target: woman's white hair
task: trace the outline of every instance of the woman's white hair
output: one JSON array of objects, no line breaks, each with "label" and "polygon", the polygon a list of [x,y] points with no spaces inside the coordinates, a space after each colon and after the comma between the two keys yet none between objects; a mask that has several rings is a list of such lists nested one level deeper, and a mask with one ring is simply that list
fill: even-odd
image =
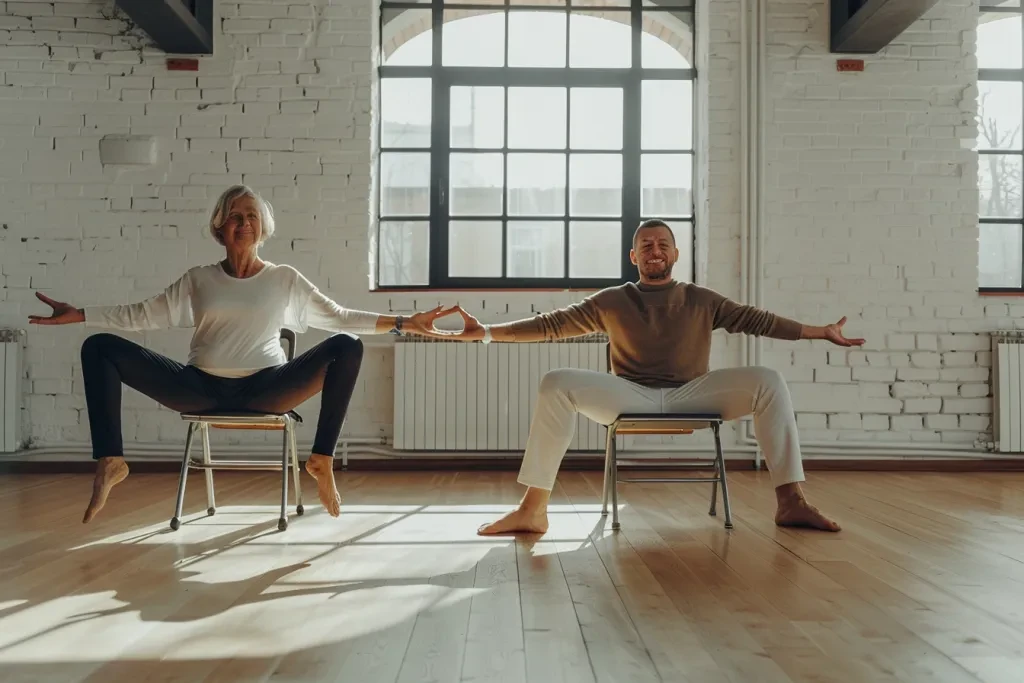
[{"label": "woman's white hair", "polygon": [[235,185],[224,191],[217,200],[212,212],[209,223],[209,229],[212,236],[219,244],[223,244],[220,234],[220,230],[226,221],[233,202],[238,198],[247,196],[252,198],[258,205],[261,219],[261,232],[260,245],[274,235],[275,223],[273,209],[270,203],[254,190],[245,185]]}]

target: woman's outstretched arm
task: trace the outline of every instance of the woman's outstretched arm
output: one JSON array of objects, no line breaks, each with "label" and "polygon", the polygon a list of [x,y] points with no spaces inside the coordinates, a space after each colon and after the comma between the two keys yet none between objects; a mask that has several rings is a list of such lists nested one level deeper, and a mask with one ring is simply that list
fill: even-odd
[{"label": "woman's outstretched arm", "polygon": [[126,331],[137,331],[176,327],[187,327],[192,325],[190,300],[190,285],[187,273],[170,285],[164,292],[138,303],[112,306],[92,306],[77,308],[67,303],[54,300],[40,293],[36,293],[36,297],[52,308],[50,316],[29,315],[29,321],[34,324],[56,325],[84,323],[89,326]]}]

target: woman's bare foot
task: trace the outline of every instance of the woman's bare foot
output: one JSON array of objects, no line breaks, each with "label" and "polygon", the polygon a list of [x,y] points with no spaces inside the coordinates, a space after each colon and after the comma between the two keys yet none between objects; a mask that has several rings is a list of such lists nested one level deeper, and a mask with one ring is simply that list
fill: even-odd
[{"label": "woman's bare foot", "polygon": [[97,462],[97,470],[94,480],[92,496],[83,518],[83,524],[89,523],[104,506],[111,489],[126,478],[129,473],[129,469],[123,457],[102,457]]},{"label": "woman's bare foot", "polygon": [[811,528],[825,531],[836,532],[841,530],[840,525],[823,514],[815,507],[809,504],[803,498],[785,503],[780,503],[775,516],[775,522],[778,526]]},{"label": "woman's bare foot", "polygon": [[478,535],[491,535],[518,532],[543,534],[547,532],[549,524],[545,509],[526,508],[522,506],[491,523],[478,527]]},{"label": "woman's bare foot", "polygon": [[338,517],[340,513],[341,498],[335,481],[333,467],[333,457],[313,453],[306,462],[305,469],[317,481],[319,498],[323,506],[332,517]]}]

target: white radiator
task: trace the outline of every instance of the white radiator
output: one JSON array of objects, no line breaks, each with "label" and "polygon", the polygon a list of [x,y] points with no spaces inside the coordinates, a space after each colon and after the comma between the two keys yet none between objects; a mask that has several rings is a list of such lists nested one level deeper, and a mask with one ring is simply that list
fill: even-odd
[{"label": "white radiator", "polygon": [[17,330],[0,330],[0,452],[11,453],[20,448],[22,394],[21,389],[21,379],[23,348],[23,340],[21,332]]},{"label": "white radiator", "polygon": [[1024,444],[1021,425],[1024,420],[1024,402],[1022,398],[1024,389],[1024,335],[1011,333],[998,333],[992,335],[993,353],[993,395],[995,403],[993,420],[993,437],[999,452],[1008,453],[1024,453]]},{"label": "white radiator", "polygon": [[[394,447],[400,450],[423,451],[523,451],[525,447],[541,378],[550,370],[560,368],[578,368],[606,372],[606,342],[579,342],[500,344],[478,344],[412,341],[397,343],[395,348]],[[570,451],[604,451],[605,428],[580,415]]]}]

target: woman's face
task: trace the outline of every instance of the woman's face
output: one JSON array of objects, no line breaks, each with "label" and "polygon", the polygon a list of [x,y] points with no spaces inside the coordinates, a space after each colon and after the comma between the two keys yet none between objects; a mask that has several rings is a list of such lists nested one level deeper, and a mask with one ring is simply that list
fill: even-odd
[{"label": "woman's face", "polygon": [[255,199],[249,196],[237,197],[231,204],[225,220],[220,230],[221,240],[228,251],[236,251],[253,250],[259,245],[262,233],[261,215],[258,204]]}]

